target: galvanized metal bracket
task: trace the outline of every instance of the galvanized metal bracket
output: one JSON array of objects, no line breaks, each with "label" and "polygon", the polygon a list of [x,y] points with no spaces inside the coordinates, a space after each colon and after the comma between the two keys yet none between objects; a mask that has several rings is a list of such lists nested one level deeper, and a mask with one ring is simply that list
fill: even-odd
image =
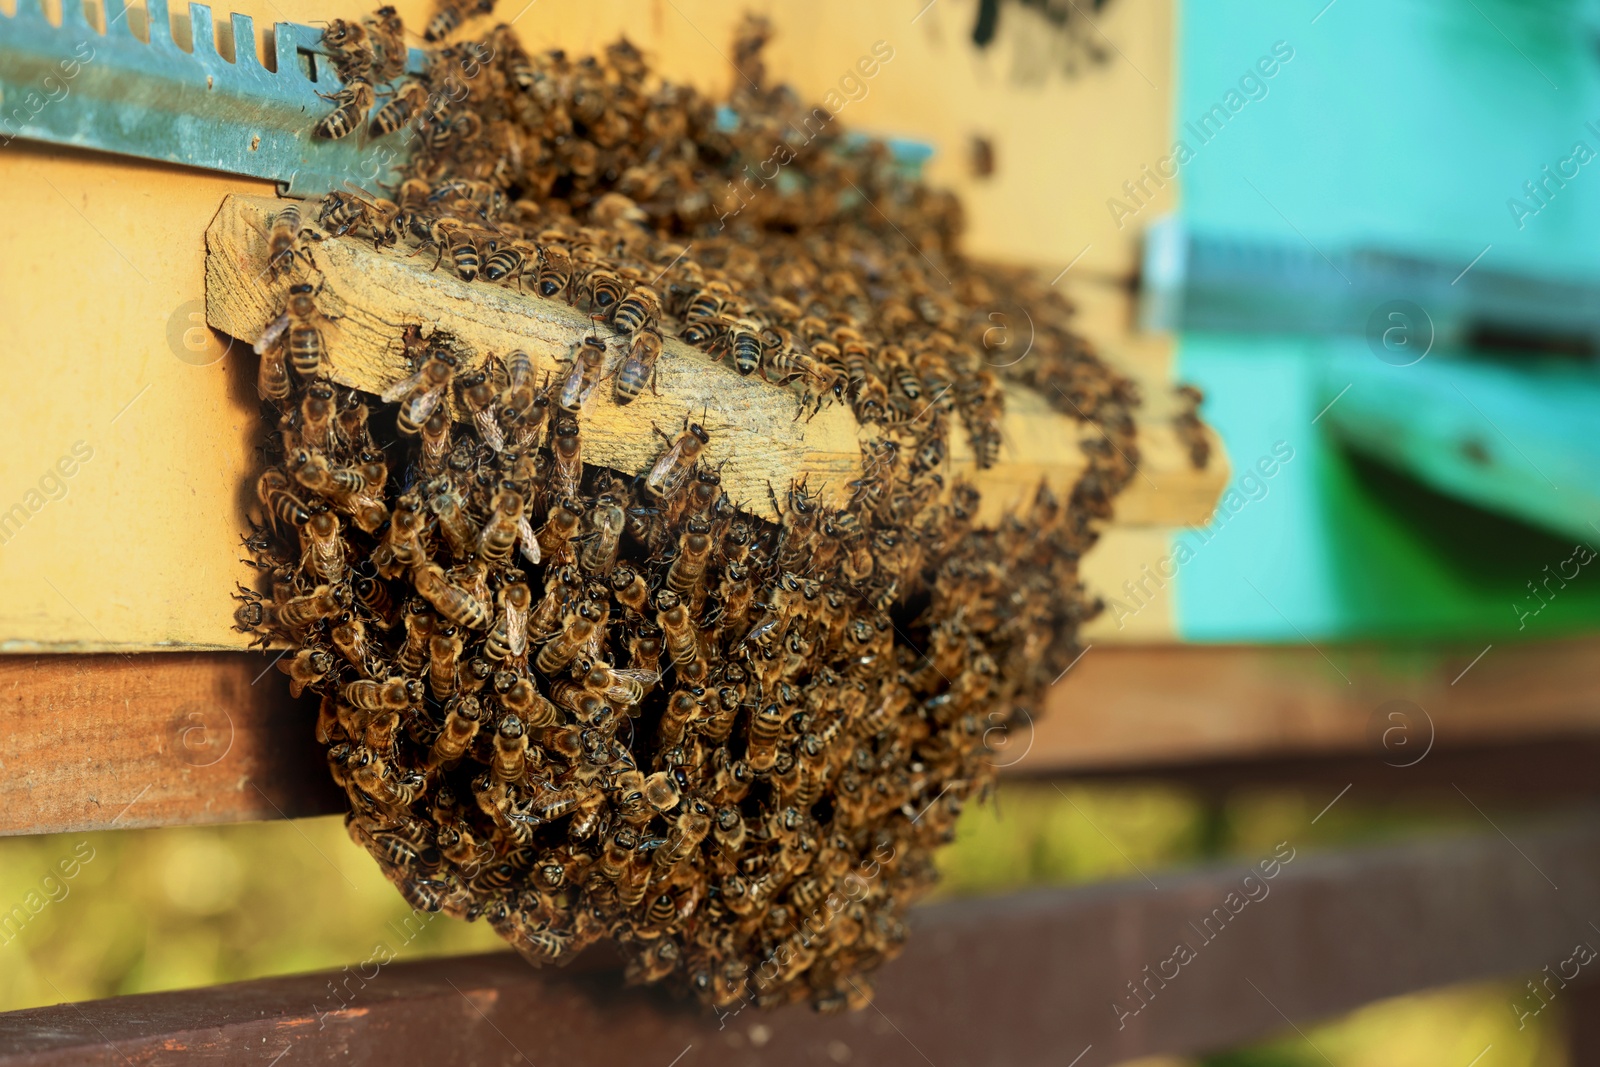
[{"label": "galvanized metal bracket", "polygon": [[[217,51],[210,6],[189,3],[190,51],[174,41],[166,0],[147,0],[148,43],[135,36],[122,0],[105,0],[105,35],[90,26],[81,0],[62,0],[62,24],[51,25],[37,0],[18,0],[16,15],[0,18],[0,145],[24,138],[275,180],[285,195],[303,197],[354,185],[375,194],[394,185],[416,139],[410,128],[374,139],[364,129],[339,141],[313,137],[313,125],[334,106],[318,93],[334,94],[341,84],[320,43],[320,28],[279,22],[272,33],[278,71],[268,71],[258,58],[252,19],[235,13],[230,18],[235,57],[231,62]],[[425,61],[422,52],[411,49],[407,70],[420,73]]]}]

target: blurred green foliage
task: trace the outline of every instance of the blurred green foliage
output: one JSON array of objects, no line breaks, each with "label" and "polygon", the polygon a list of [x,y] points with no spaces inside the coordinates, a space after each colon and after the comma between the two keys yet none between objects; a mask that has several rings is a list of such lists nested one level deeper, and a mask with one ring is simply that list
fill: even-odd
[{"label": "blurred green foliage", "polygon": [[[285,822],[0,839],[0,1011],[128,993],[185,988],[285,973],[332,969],[387,953],[403,958],[495,950],[501,945],[489,927],[432,916],[420,924],[368,857],[350,842],[338,817]],[[1348,795],[1317,817],[1332,797],[1292,791],[1256,792],[1210,801],[1167,786],[1057,784],[1008,782],[992,800],[964,814],[956,842],[941,855],[942,896],[998,892],[1023,886],[1107,881],[1233,857],[1255,859],[1286,839],[1301,851],[1417,835],[1482,831],[1481,817],[1462,806],[1373,808]],[[1387,1001],[1272,1043],[1199,1061],[1206,1067],[1347,1067],[1467,1064],[1492,1045],[1477,1067],[1561,1067],[1558,1003],[1520,1033],[1509,1006],[1518,991],[1513,981],[1456,988]]]}]

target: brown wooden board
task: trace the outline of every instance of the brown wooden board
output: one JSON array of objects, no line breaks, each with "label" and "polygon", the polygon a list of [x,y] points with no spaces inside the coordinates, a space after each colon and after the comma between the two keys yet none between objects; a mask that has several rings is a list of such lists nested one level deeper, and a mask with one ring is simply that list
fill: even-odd
[{"label": "brown wooden board", "polygon": [[342,809],[344,798],[334,789],[311,731],[317,708],[289,700],[284,675],[269,668],[269,657],[231,653],[172,653],[123,656],[0,656],[0,824],[5,833],[44,833],[80,829],[230,822],[321,814]]},{"label": "brown wooden board", "polygon": [[1025,762],[1015,755],[1019,769],[1105,769],[1369,750],[1395,766],[1418,758],[1431,741],[1443,746],[1524,741],[1559,733],[1600,733],[1600,682],[1593,669],[1600,637],[1519,644],[1215,646],[1181,645],[1135,648],[1091,647],[1052,689]]},{"label": "brown wooden board", "polygon": [[993,1064],[1092,1067],[1157,1052],[1201,1052],[1300,1028],[1372,1000],[1451,982],[1557,968],[1592,934],[1588,919],[1600,894],[1600,824],[1592,816],[1557,825],[1343,853],[1310,856],[1291,838],[1250,865],[1158,876],[1159,886],[1140,881],[955,902],[919,909],[906,953],[884,970],[875,1005],[853,1014],[817,1017],[805,1007],[718,1017],[653,991],[623,989],[616,969],[595,953],[565,971],[534,971],[513,955],[496,955],[382,965],[381,958],[337,972],[0,1014],[0,1065],[139,1064],[180,1061],[273,1064],[638,1064],[653,1067],[846,1063],[946,1067]]},{"label": "brown wooden board", "polygon": [[[586,404],[582,418],[585,460],[634,474],[647,470],[662,449],[651,426],[674,433],[689,416],[709,432],[708,462],[727,462],[721,473],[724,490],[744,508],[772,522],[780,518],[765,488],[806,480],[834,508],[848,503],[851,482],[861,478],[861,441],[869,434],[843,405],[827,404],[806,419],[798,419],[799,389],[779,389],[668,336],[656,367],[655,386],[626,407],[612,402],[608,386]],[[477,368],[489,356],[524,350],[533,362],[536,379],[558,378],[584,335],[596,333],[595,322],[562,300],[550,300],[508,284],[466,282],[405,249],[379,252],[360,239],[309,241],[304,254],[316,265],[319,305],[332,316],[323,328],[332,380],[377,395],[412,372],[398,338],[406,325],[448,331]],[[1102,431],[1051,408],[1050,399],[1008,384],[998,465],[980,471],[966,434],[951,434],[946,482],[969,478],[984,490],[978,522],[989,524],[1030,502],[1042,480],[1066,498],[1089,464],[1079,442],[1100,439]],[[284,306],[290,277],[268,283],[268,232],[281,200],[230,195],[207,231],[207,323],[225,334],[253,343]],[[1155,416],[1137,427],[1140,467],[1149,489],[1117,505],[1117,522],[1173,526],[1203,523],[1210,517],[1229,475],[1219,439],[1207,430],[1213,461],[1196,471],[1172,421],[1177,402],[1168,386],[1151,406]],[[604,374],[612,376],[625,353],[608,326],[598,334],[609,345]]]},{"label": "brown wooden board", "polygon": [[[1197,764],[1280,761],[1287,757],[1352,757],[1404,769],[1421,753],[1430,772],[1438,752],[1600,736],[1600,681],[1588,669],[1600,647],[1593,638],[1494,648],[1462,676],[1473,652],[1456,649],[1326,649],[1352,678],[1347,686],[1314,649],[1235,647],[1092,648],[1056,684],[1043,717],[990,733],[996,761],[1011,774],[1102,773],[1136,768],[1174,774]],[[0,757],[0,833],[12,834],[270,819],[342,811],[343,802],[328,782],[312,734],[315,706],[289,700],[285,679],[267,655],[230,653],[0,657],[0,734],[9,739]],[[1390,720],[1388,701],[1400,699],[1425,714]]]}]

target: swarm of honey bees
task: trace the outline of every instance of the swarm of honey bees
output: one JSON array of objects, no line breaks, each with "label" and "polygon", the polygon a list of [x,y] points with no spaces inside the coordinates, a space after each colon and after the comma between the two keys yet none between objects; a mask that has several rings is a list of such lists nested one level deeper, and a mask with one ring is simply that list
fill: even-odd
[{"label": "swarm of honey bees", "polygon": [[[626,40],[593,57],[526,53],[507,27],[438,48],[379,105],[373,87],[403,70],[399,19],[390,8],[361,23],[331,23],[323,41],[346,78],[319,135],[411,133],[415,150],[392,200],[341,192],[278,212],[269,235],[270,266],[287,304],[259,341],[259,391],[274,424],[258,489],[265,521],[247,540],[268,590],[240,590],[239,627],[290,647],[281,661],[294,694],[320,697],[316,731],[351,808],[347,826],[414,906],[487,922],[531,962],[563,962],[602,937],[622,947],[631,981],[670,981],[718,1009],[809,999],[822,1010],[865,1005],[872,971],[904,945],[907,907],[936,881],[932,852],[950,839],[962,804],[991,787],[995,746],[1076,653],[1077,625],[1099,608],[1082,590],[1076,564],[1132,471],[1134,390],[1067,329],[1070,306],[1028,272],[976,265],[959,254],[960,205],[904,176],[882,145],[849,138],[784,86],[769,87],[760,54],[769,27],[748,19],[735,43],[736,89],[725,105],[658,78]],[[722,492],[717,440],[686,413],[650,464],[634,474],[583,462],[584,411],[650,390],[663,336],[672,336],[793,398],[796,419],[845,404],[862,427],[862,476],[835,507],[804,482],[770,488],[775,523]],[[558,376],[538,377],[526,352],[468,352],[443,323],[409,325],[398,337],[414,373],[378,397],[336,384],[329,375],[328,320],[318,305],[317,245],[356,239],[484,284],[573,305],[592,320]],[[946,475],[953,435],[964,434],[981,468],[995,464],[1002,445],[1003,374],[1097,428],[1086,473],[1065,499],[1042,486],[1031,504],[988,528],[978,526],[979,487]],[[994,358],[983,342],[1001,300],[1029,308],[1036,332],[1026,359]],[[443,40],[484,10],[446,7],[426,35]],[[755,161],[777,159],[779,179],[750,181]]]}]

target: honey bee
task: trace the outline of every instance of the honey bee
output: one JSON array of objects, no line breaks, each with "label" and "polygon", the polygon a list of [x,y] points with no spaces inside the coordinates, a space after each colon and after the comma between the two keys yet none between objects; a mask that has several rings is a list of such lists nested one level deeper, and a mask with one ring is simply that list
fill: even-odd
[{"label": "honey bee", "polygon": [[669,831],[666,844],[657,850],[654,859],[658,866],[669,869],[682,862],[697,850],[711,830],[712,818],[710,808],[702,800],[691,798],[682,807]]},{"label": "honey bee", "polygon": [[330,57],[341,70],[364,67],[369,68],[371,64],[367,49],[367,36],[365,28],[361,24],[341,19],[334,19],[326,26],[321,35],[321,43],[330,50]]},{"label": "honey bee", "polygon": [[408,61],[408,50],[404,42],[404,29],[402,21],[395,7],[386,5],[377,10],[374,16],[363,20],[369,38],[377,51],[378,62],[374,72],[374,80],[379,83],[392,81],[403,74]]},{"label": "honey bee", "polygon": [[700,718],[702,709],[699,701],[692,692],[679,688],[669,699],[658,729],[659,744],[664,748],[681,743],[690,723]]},{"label": "honey bee", "polygon": [[755,777],[751,767],[744,759],[730,759],[726,747],[717,751],[711,782],[710,802],[719,805],[737,805],[747,796]]},{"label": "honey bee", "polygon": [[540,245],[538,251],[539,265],[535,285],[536,290],[542,297],[553,298],[569,292],[572,277],[571,261],[565,252],[556,248]]},{"label": "honey bee", "polygon": [[648,606],[649,584],[633,567],[627,564],[621,564],[613,570],[611,576],[611,586],[616,600],[626,609],[630,616],[641,616]]},{"label": "honey bee", "polygon": [[374,136],[382,136],[395,132],[416,118],[427,99],[427,90],[423,82],[408,82],[399,88],[388,102],[374,111],[369,124],[369,132]]},{"label": "honey bee", "polygon": [[393,623],[394,605],[388,589],[380,580],[364,575],[356,575],[352,582],[352,589],[356,599],[370,614],[378,627],[385,630],[390,629]]},{"label": "honey bee", "polygon": [[301,414],[300,437],[302,443],[314,449],[322,450],[330,447],[336,422],[337,408],[333,388],[326,381],[312,381],[306,388],[300,407]]},{"label": "honey bee", "polygon": [[451,421],[448,410],[440,409],[434,411],[421,426],[421,465],[424,472],[431,475],[437,475],[443,472],[447,456],[451,449]]},{"label": "honey bee", "polygon": [[647,329],[655,329],[659,323],[660,313],[660,297],[652,287],[638,284],[617,306],[610,319],[617,329],[626,333],[634,333]]},{"label": "honey bee", "polygon": [[261,353],[258,367],[257,386],[258,396],[265,401],[281,402],[289,398],[291,386],[284,354],[281,348],[273,347]]},{"label": "honey bee", "polygon": [[455,558],[467,557],[477,547],[478,530],[467,513],[467,503],[448,478],[442,478],[431,487],[436,491],[429,499],[429,506],[438,521],[438,531],[444,535]]},{"label": "honey bee", "polygon": [[786,711],[773,701],[761,707],[753,716],[749,731],[749,750],[745,758],[751,769],[758,772],[770,770],[777,761],[779,741],[788,718]]},{"label": "honey bee", "polygon": [[368,488],[366,474],[356,467],[333,467],[325,455],[307,448],[300,448],[287,458],[290,471],[298,482],[306,488],[340,502],[363,493]]},{"label": "honey bee", "polygon": [[352,707],[366,711],[381,711],[402,710],[422,699],[420,683],[397,677],[392,677],[384,681],[363,679],[345,683],[341,690],[341,698]]},{"label": "honey bee", "polygon": [[[520,493],[510,490],[500,490],[493,499],[491,515],[481,531],[476,548],[479,555],[492,565],[503,566],[509,562],[513,549],[526,523],[524,515],[524,500]],[[535,537],[533,544],[538,545]]]},{"label": "honey bee", "polygon": [[720,315],[733,299],[732,289],[724,282],[717,280],[708,283],[690,294],[684,305],[683,318],[687,321],[710,319]]},{"label": "honey bee", "polygon": [[531,592],[526,583],[516,582],[502,588],[498,596],[501,612],[485,640],[484,655],[494,662],[505,663],[524,659],[527,651],[528,614],[532,602]]},{"label": "honey bee", "polygon": [[656,366],[662,351],[662,336],[653,329],[642,329],[634,334],[628,353],[618,372],[613,396],[617,404],[626,405],[641,395],[647,383],[655,393]]},{"label": "honey bee", "polygon": [[528,728],[535,729],[551,726],[559,720],[559,711],[553,703],[537,690],[533,683],[526,677],[514,676],[514,680],[500,695],[500,701],[507,709],[520,717]]},{"label": "honey bee", "polygon": [[374,556],[374,561],[382,577],[396,578],[408,568],[427,562],[427,554],[421,538],[428,521],[419,500],[412,494],[405,494],[398,499],[382,546],[392,563],[388,568]]},{"label": "honey bee", "polygon": [[331,654],[325,650],[312,647],[301,648],[293,657],[278,660],[278,669],[288,675],[291,696],[298,699],[306,688],[316,686],[334,670],[335,663]]},{"label": "honey bee", "polygon": [[429,640],[429,686],[435,698],[443,702],[457,691],[457,673],[460,658],[464,650],[465,642],[454,626],[443,626],[435,629]]},{"label": "honey bee", "polygon": [[481,706],[475,697],[467,695],[456,698],[447,705],[444,727],[430,748],[427,764],[429,768],[449,768],[462,760],[481,726]]},{"label": "honey bee", "polygon": [[390,386],[380,395],[385,403],[400,403],[397,415],[397,429],[403,434],[414,436],[438,406],[441,399],[445,396],[456,371],[456,357],[441,349],[433,347],[428,353],[422,365],[414,375]]},{"label": "honey bee", "polygon": [[706,568],[713,545],[710,525],[698,517],[691,517],[680,540],[678,555],[669,568],[666,581],[667,587],[693,606],[702,598]]},{"label": "honey bee", "polygon": [[621,279],[612,271],[595,266],[585,273],[580,284],[579,295],[586,296],[592,309],[599,312],[605,317],[609,317],[616,312],[627,291]]},{"label": "honey bee", "polygon": [[572,415],[579,414],[583,404],[598,384],[603,368],[606,351],[605,342],[592,334],[583,338],[572,360],[557,396],[557,404],[564,411]]},{"label": "honey bee", "polygon": [[553,472],[554,485],[558,492],[567,497],[577,496],[582,476],[581,442],[577,420],[569,415],[563,415],[556,420],[552,448],[555,460]]},{"label": "honey bee", "polygon": [[578,533],[581,521],[580,505],[572,497],[562,497],[552,508],[545,524],[537,534],[536,540],[544,557],[552,561],[567,562],[575,558],[572,544]]},{"label": "honey bee", "polygon": [[317,137],[328,139],[341,139],[358,129],[367,113],[372,107],[375,101],[374,89],[370,81],[360,77],[353,77],[335,94],[317,94],[335,103],[335,110],[318,122],[313,131]]},{"label": "honey bee", "polygon": [[293,203],[286,205],[274,214],[267,237],[268,251],[267,262],[274,278],[292,269],[296,257],[304,258],[310,268],[316,266],[301,241],[303,229],[299,207]]},{"label": "honey bee", "polygon": [[598,575],[608,574],[614,564],[626,520],[625,511],[611,493],[603,493],[586,516],[587,532],[583,538],[584,546],[579,556],[579,563],[587,573]]},{"label": "honey bee", "polygon": [[781,515],[777,557],[779,566],[785,568],[795,568],[803,565],[816,547],[819,515],[814,495],[807,491],[805,483],[790,484],[786,509],[780,506],[769,485],[773,506]]},{"label": "honey bee", "polygon": [[524,267],[537,259],[537,249],[523,242],[513,241],[497,242],[494,249],[484,262],[483,275],[486,280],[497,282],[515,277],[520,291]]},{"label": "honey bee", "polygon": [[425,39],[429,42],[438,42],[444,40],[460,27],[464,20],[474,14],[486,14],[493,10],[492,0],[478,0],[470,5],[464,0],[441,0],[438,11],[428,23],[424,32]]},{"label": "honey bee", "polygon": [[654,463],[646,480],[646,488],[655,496],[663,496],[675,490],[697,461],[709,442],[710,436],[699,424],[690,423],[685,419],[685,429],[675,441],[656,429],[658,434],[668,441],[669,449]]},{"label": "honey bee", "polygon": [[620,882],[632,866],[633,854],[639,843],[639,836],[631,827],[623,826],[608,836],[603,846],[600,858],[593,869],[597,877],[614,884]]},{"label": "honey bee", "polygon": [[746,319],[735,320],[728,334],[728,344],[733,355],[734,365],[738,373],[744,376],[752,375],[762,364],[762,347],[758,324]]},{"label": "honey bee", "polygon": [[413,568],[413,578],[418,594],[430,603],[440,615],[456,625],[471,630],[487,629],[491,620],[490,610],[482,600],[449,581],[440,567],[432,563],[422,563]]},{"label": "honey bee", "polygon": [[686,665],[703,660],[701,648],[687,609],[672,590],[662,590],[656,594],[657,623],[661,627],[672,663],[681,669]]},{"label": "honey bee", "polygon": [[396,664],[405,676],[418,676],[425,667],[429,651],[429,642],[436,623],[435,617],[429,612],[426,602],[417,597],[408,602],[403,618],[405,633],[404,643],[396,657]]},{"label": "honey bee", "polygon": [[513,714],[501,720],[494,739],[494,751],[491,763],[491,773],[501,782],[514,782],[523,778],[527,765],[527,753],[529,741],[525,727],[520,718]]},{"label": "honey bee", "polygon": [[507,383],[500,397],[503,417],[508,412],[518,417],[525,417],[535,403],[534,368],[533,361],[526,352],[518,350],[511,353],[506,359]]},{"label": "honey bee", "polygon": [[319,510],[300,528],[302,544],[302,564],[309,577],[324,583],[335,584],[343,580],[346,565],[345,548],[337,517],[327,510]]},{"label": "honey bee", "polygon": [[646,803],[657,812],[665,814],[678,807],[682,797],[681,787],[673,774],[666,771],[658,771],[646,777],[643,786],[643,796]]},{"label": "honey bee", "polygon": [[276,468],[269,468],[259,478],[257,484],[257,495],[275,526],[279,523],[291,527],[301,526],[310,520],[310,514],[302,500],[293,493],[288,479],[282,471]]},{"label": "honey bee", "polygon": [[586,676],[583,683],[586,689],[612,703],[626,707],[639,704],[659,679],[657,671],[633,668],[619,669],[597,662]]},{"label": "honey bee", "polygon": [[571,663],[597,630],[598,617],[590,603],[584,602],[564,622],[563,628],[542,647],[536,661],[537,668],[546,675],[553,675]]},{"label": "honey bee", "polygon": [[325,343],[322,333],[313,320],[317,317],[329,317],[320,311],[315,300],[316,288],[307,282],[291,285],[284,317],[287,327],[289,361],[296,372],[303,378],[309,379],[321,373],[325,354]]}]

